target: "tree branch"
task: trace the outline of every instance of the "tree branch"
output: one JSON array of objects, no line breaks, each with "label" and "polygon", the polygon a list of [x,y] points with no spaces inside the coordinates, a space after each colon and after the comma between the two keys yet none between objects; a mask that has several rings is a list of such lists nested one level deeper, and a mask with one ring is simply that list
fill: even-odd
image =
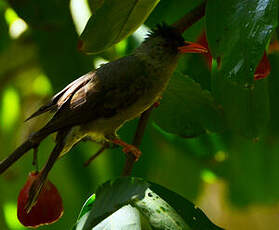
[{"label": "tree branch", "polygon": [[201,19],[205,14],[205,9],[207,1],[207,0],[204,1],[204,2],[195,8],[193,9],[183,17],[171,25],[174,27],[178,30],[181,34],[195,23]]},{"label": "tree branch", "polygon": [[[135,147],[139,148],[140,145],[143,137],[146,126],[147,126],[148,120],[154,107],[155,106],[151,106],[150,108],[143,113],[142,114],[138,123],[137,129],[134,137],[133,144]],[[131,153],[128,153],[127,156],[125,166],[122,174],[123,176],[127,176],[131,175],[132,169],[136,160],[135,156]]]},{"label": "tree branch", "polygon": [[[202,18],[205,14],[205,8],[207,0],[204,1],[204,2],[192,10],[183,17],[171,25],[174,27],[181,33],[182,33]],[[142,114],[139,121],[136,132],[134,137],[133,144],[135,147],[139,148],[140,145],[143,137],[146,126],[147,126],[148,120],[154,107],[155,106],[151,106],[150,108],[143,113]],[[128,153],[127,156],[126,161],[122,175],[127,176],[131,175],[132,170],[135,162],[136,160],[135,156],[131,153]]]}]

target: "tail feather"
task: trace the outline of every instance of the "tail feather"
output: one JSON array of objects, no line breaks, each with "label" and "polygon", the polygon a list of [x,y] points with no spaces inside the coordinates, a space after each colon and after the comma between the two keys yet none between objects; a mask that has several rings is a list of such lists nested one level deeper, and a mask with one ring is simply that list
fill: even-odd
[{"label": "tail feather", "polygon": [[27,152],[31,149],[35,147],[38,144],[36,144],[29,139],[26,141],[21,145],[10,155],[7,158],[0,162],[0,174],[1,174],[7,169],[15,162],[20,158]]},{"label": "tail feather", "polygon": [[11,154],[5,159],[1,161],[0,162],[0,175],[5,171],[15,162],[31,149],[36,148],[44,138],[48,136],[51,132],[49,129],[42,128],[42,129],[32,135],[22,144]]},{"label": "tail feather", "polygon": [[39,175],[33,183],[29,191],[29,194],[27,202],[25,208],[28,213],[30,212],[32,208],[35,204],[44,185],[47,179],[47,177],[54,164],[58,158],[66,143],[65,142],[65,137],[67,136],[69,129],[65,129],[65,130],[58,132],[56,139],[56,145],[51,153],[47,162],[43,169],[39,174]]}]

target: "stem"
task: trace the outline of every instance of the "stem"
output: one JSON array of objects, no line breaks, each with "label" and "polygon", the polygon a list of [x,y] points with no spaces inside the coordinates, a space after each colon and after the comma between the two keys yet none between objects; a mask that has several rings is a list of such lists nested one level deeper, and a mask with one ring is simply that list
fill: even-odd
[{"label": "stem", "polygon": [[[148,120],[154,107],[155,106],[151,106],[149,109],[142,113],[142,114],[138,123],[137,129],[134,137],[133,144],[135,147],[139,148],[140,145],[143,137],[146,126],[147,126]],[[127,176],[131,175],[132,170],[135,162],[136,160],[135,156],[131,153],[128,153],[127,156],[125,166],[122,174],[123,176]]]},{"label": "stem", "polygon": [[33,149],[33,159],[32,164],[35,168],[35,172],[38,173],[39,172],[38,159],[38,146],[35,146]]},{"label": "stem", "polygon": [[94,160],[108,148],[108,145],[106,144],[104,144],[97,152],[84,163],[85,168],[86,167]]},{"label": "stem", "polygon": [[[204,2],[192,10],[183,17],[171,25],[174,27],[181,33],[182,33],[202,18],[205,14],[205,9],[207,0],[204,1]],[[142,113],[142,114],[139,121],[136,132],[134,137],[133,144],[135,147],[139,148],[139,147],[141,143],[148,120],[154,107],[154,105],[149,108],[149,109]],[[135,156],[131,153],[128,153],[127,156],[125,166],[122,175],[124,176],[130,176],[135,162],[136,160]]]},{"label": "stem", "polygon": [[205,1],[195,8],[193,9],[183,17],[171,25],[174,27],[178,30],[181,34],[195,23],[201,19],[205,14],[205,9],[207,1],[208,0],[205,0]]}]

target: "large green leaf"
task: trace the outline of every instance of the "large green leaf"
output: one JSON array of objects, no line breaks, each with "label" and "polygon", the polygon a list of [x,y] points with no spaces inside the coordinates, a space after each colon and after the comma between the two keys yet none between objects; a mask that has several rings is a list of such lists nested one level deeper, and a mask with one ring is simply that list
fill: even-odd
[{"label": "large green leaf", "polygon": [[160,197],[158,195],[148,188],[146,191],[145,196],[142,200],[134,201],[134,204],[139,210],[148,220],[151,226],[156,229],[160,229],[165,230],[169,229],[182,230],[190,230],[190,228],[176,211],[176,210]]},{"label": "large green leaf", "polygon": [[186,55],[181,58],[179,62],[179,67],[178,65],[177,71],[181,72],[186,75],[188,76],[196,82],[200,84],[201,88],[205,90],[211,91],[211,75],[210,70],[207,65],[206,60],[202,55],[192,54],[194,55],[189,54],[191,55]]},{"label": "large green leaf", "polygon": [[221,57],[221,66],[215,74],[212,83],[212,88],[216,99],[224,108],[226,118],[231,129],[244,136],[254,138],[260,136],[265,129],[269,119],[268,89],[266,80],[254,81],[254,75],[255,69],[259,62],[262,56],[270,35],[277,24],[277,15],[278,1],[274,0],[253,0],[249,1],[243,0],[230,0],[226,1],[217,0],[213,1],[208,1],[206,12],[207,32],[208,43],[214,57]]},{"label": "large green leaf", "polygon": [[190,227],[190,229],[195,230],[200,230],[204,229],[209,230],[221,230],[223,229],[219,227],[212,223],[202,211],[201,209],[200,209],[192,203],[176,193],[154,183],[151,183],[150,189],[151,189],[155,192],[160,195],[160,197],[166,201],[171,207],[175,209],[175,210],[184,220]]},{"label": "large green leaf", "polygon": [[[121,208],[105,219],[93,228],[92,230],[106,230],[121,229],[146,230],[151,230],[146,224],[142,223],[140,214],[138,210],[130,205],[126,205]],[[89,214],[89,212],[87,212],[81,217],[76,225],[73,229],[74,230],[81,230],[83,227]]]},{"label": "large green leaf", "polygon": [[89,0],[88,2],[91,9],[93,15],[103,4],[104,4],[105,0]]},{"label": "large green leaf", "polygon": [[209,92],[201,89],[200,85],[188,77],[176,72],[170,81],[167,89],[164,94],[159,107],[153,111],[153,119],[161,128],[168,132],[184,137],[190,137],[199,135],[203,133],[207,130],[214,132],[222,131],[223,127],[223,120],[222,113],[219,109],[213,98]]},{"label": "large green leaf", "polygon": [[253,76],[255,69],[263,54],[265,47],[272,32],[277,24],[277,16],[278,0],[225,0],[214,0],[212,1],[208,1],[206,12],[206,17],[207,35],[209,46],[214,57],[218,57],[221,56],[221,76],[226,79],[236,81],[243,86],[246,84],[253,84]]},{"label": "large green leaf", "polygon": [[[138,178],[133,178],[123,177],[103,184],[97,191],[95,201],[90,200],[86,202],[76,225],[73,229],[79,230],[104,229],[105,226],[110,227],[116,223],[119,222],[128,229],[133,229],[141,224],[142,229],[171,229],[184,230],[191,229],[196,230],[200,229],[215,230],[221,230],[216,226],[205,216],[201,210],[196,207],[190,202],[178,195],[158,185],[144,181]],[[139,213],[142,218],[139,224]],[[132,207],[126,204],[130,204],[137,209],[130,208]],[[129,216],[130,216],[132,220],[128,220]],[[125,222],[122,218],[126,217]],[[91,208],[90,212],[87,211]]]},{"label": "large green leaf", "polygon": [[124,0],[120,1],[116,0],[106,0],[100,8],[92,15],[87,24],[84,30],[81,35],[81,42],[80,49],[85,52],[91,53],[95,53],[100,52],[113,45],[125,38],[137,29],[145,20],[152,11],[159,1],[160,0]]},{"label": "large green leaf", "polygon": [[99,223],[113,213],[123,206],[129,203],[134,199],[141,199],[145,196],[145,192],[149,185],[144,181],[140,179],[134,178],[124,178],[122,179],[117,179],[114,181],[110,181],[106,183],[99,187],[96,193],[96,200],[93,204],[91,211],[84,225],[83,230],[90,230]]}]

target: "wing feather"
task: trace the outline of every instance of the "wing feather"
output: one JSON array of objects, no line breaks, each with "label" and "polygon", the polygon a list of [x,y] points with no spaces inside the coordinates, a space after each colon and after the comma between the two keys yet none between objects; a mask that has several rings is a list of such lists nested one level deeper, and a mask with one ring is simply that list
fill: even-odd
[{"label": "wing feather", "polygon": [[75,92],[79,90],[82,86],[86,85],[94,75],[94,72],[90,72],[82,76],[66,86],[65,88],[52,97],[52,99],[46,104],[42,106],[35,112],[24,121],[27,121],[49,111],[57,112],[64,103],[75,94]]}]

